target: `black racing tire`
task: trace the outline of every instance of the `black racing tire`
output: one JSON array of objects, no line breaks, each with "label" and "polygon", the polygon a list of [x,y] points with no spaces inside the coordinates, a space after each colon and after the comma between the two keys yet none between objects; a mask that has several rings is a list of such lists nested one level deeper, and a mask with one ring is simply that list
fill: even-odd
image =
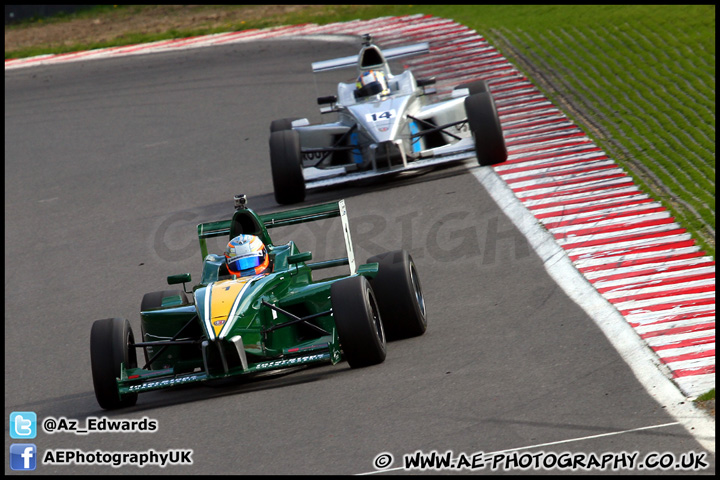
[{"label": "black racing tire", "polygon": [[484,166],[497,164],[506,161],[508,156],[501,125],[493,97],[489,92],[467,96],[464,101],[469,126],[475,141],[476,156],[480,165]]},{"label": "black racing tire", "polygon": [[288,130],[292,129],[292,122],[299,119],[295,118],[285,118],[279,119],[271,121],[270,129],[271,134],[272,133],[277,131]]},{"label": "black racing tire", "polygon": [[302,158],[300,148],[299,134],[293,130],[281,130],[271,133],[269,140],[271,167],[275,198],[278,204],[290,204],[304,201],[306,192],[302,166]]},{"label": "black racing tire", "polygon": [[427,328],[427,316],[424,298],[417,270],[410,254],[405,249],[376,255],[368,259],[367,263],[379,263],[378,274],[370,282],[374,290],[383,320],[383,324],[388,341],[403,339],[423,335]]},{"label": "black racing tire", "polygon": [[140,310],[144,311],[161,307],[163,298],[180,295],[182,299],[183,305],[189,304],[188,298],[184,291],[178,290],[165,290],[163,291],[152,292],[144,295],[142,300]]},{"label": "black racing tire", "polygon": [[359,368],[382,363],[386,357],[386,341],[380,313],[372,287],[366,278],[361,275],[334,282],[331,287],[331,301],[334,319],[340,343],[344,356],[351,368]]},{"label": "black racing tire", "polygon": [[129,322],[122,318],[110,318],[96,321],[92,324],[90,342],[92,375],[95,394],[99,404],[103,409],[110,410],[134,406],[137,401],[138,393],[126,394],[120,397],[116,381],[120,374],[121,363],[124,363],[126,368],[137,368],[137,360],[135,347],[131,346],[134,342],[134,336]]},{"label": "black racing tire", "polygon": [[484,93],[489,91],[487,84],[484,80],[479,80],[475,81],[461,84],[455,87],[454,90],[465,88],[469,89],[469,95],[473,95],[479,93]]}]

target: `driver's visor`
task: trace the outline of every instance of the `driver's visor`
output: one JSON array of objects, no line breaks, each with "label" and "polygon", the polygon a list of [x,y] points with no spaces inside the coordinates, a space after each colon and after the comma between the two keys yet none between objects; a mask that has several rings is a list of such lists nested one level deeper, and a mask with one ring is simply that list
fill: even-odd
[{"label": "driver's visor", "polygon": [[232,259],[228,259],[228,268],[233,271],[240,271],[245,270],[256,267],[262,264],[263,260],[263,252],[257,252],[241,257],[236,257]]}]

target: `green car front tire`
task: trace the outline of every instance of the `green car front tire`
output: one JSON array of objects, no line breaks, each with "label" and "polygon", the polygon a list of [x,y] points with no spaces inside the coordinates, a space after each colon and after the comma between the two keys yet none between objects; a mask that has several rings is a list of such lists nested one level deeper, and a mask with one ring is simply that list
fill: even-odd
[{"label": "green car front tire", "polygon": [[92,375],[95,393],[99,405],[104,409],[109,410],[128,407],[135,405],[138,397],[137,393],[120,396],[116,380],[120,377],[122,363],[127,368],[137,368],[137,358],[134,345],[134,337],[130,324],[126,319],[118,318],[109,318],[95,321],[92,326],[90,342]]},{"label": "green car front tire", "polygon": [[366,278],[362,276],[356,276],[336,282],[331,287],[331,300],[334,318],[342,351],[344,356],[351,368],[357,368],[382,363],[386,357],[386,340],[378,306],[372,287]]}]

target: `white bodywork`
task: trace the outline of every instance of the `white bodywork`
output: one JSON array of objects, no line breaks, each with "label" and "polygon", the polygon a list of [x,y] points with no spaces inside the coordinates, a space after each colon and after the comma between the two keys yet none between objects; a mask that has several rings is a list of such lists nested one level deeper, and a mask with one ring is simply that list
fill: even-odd
[{"label": "white bodywork", "polygon": [[[395,76],[390,72],[387,60],[430,51],[427,43],[393,48],[383,51],[367,41],[358,55],[312,63],[313,71],[318,72],[356,66],[359,74],[367,70],[383,71],[388,84],[389,94],[378,94],[357,98],[355,83],[339,83],[336,98],[320,111],[324,113],[336,112],[339,116],[335,122],[311,125],[305,118],[292,122],[292,129],[298,132],[301,146],[303,174],[307,188],[320,187],[423,168],[453,161],[463,160],[474,156],[474,141],[468,128],[464,102],[468,94],[466,89],[457,90],[450,99],[434,103],[429,101],[429,95],[436,92],[426,86],[420,86],[410,70]],[[446,128],[433,130],[434,126]]]}]

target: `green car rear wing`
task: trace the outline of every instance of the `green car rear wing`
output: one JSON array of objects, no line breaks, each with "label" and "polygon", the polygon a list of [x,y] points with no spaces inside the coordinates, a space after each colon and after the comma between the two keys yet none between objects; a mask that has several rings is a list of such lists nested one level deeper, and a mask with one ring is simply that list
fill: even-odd
[{"label": "green car rear wing", "polygon": [[329,260],[307,265],[316,268],[325,268],[342,265],[349,265],[351,274],[356,274],[356,266],[344,199],[340,201],[261,215],[244,206],[244,202],[237,206],[233,219],[199,224],[197,228],[202,258],[207,257],[208,253],[206,239],[216,237],[225,236],[229,239],[241,234],[249,234],[257,236],[267,245],[273,245],[266,229],[332,218],[341,217],[342,226],[347,254],[347,258],[343,259]]}]

